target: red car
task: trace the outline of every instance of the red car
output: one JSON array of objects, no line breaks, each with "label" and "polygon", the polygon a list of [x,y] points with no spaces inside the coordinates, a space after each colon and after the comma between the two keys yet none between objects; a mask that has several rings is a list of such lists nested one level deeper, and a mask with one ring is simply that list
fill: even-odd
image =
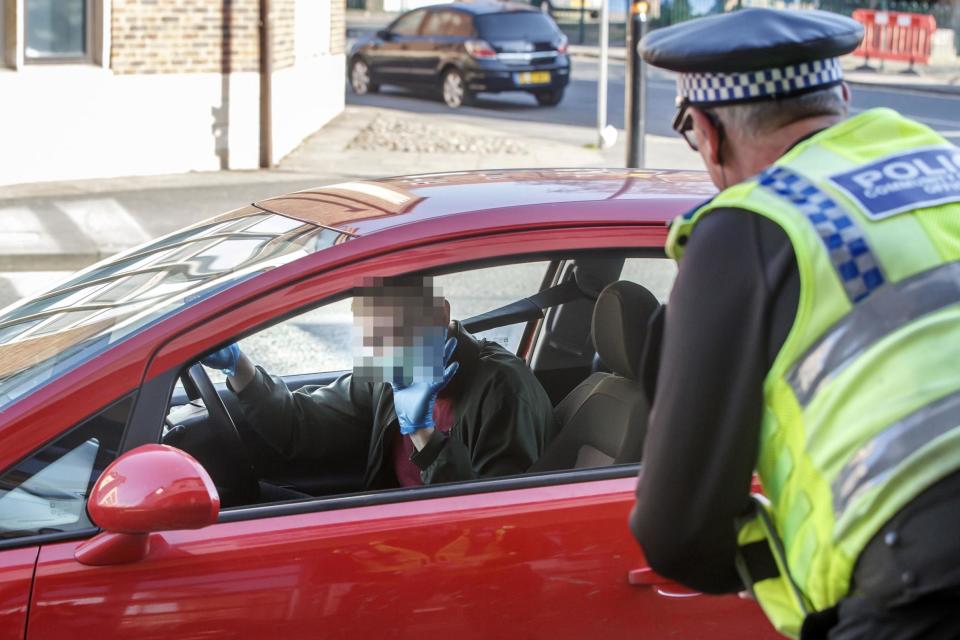
[{"label": "red car", "polygon": [[[591,319],[597,294],[613,281],[633,280],[664,299],[675,270],[663,253],[667,221],[714,193],[705,175],[700,173],[591,170],[469,172],[347,183],[266,200],[175,233],[92,266],[51,291],[0,311],[0,588],[0,640],[63,638],[499,638],[776,637],[757,606],[746,599],[695,594],[650,572],[626,524],[636,482],[640,449],[624,455],[623,444],[646,426],[608,414],[578,434],[567,424],[558,437],[604,455],[515,476],[367,492],[346,471],[278,461],[254,451],[254,464],[243,464],[237,448],[246,447],[236,398],[196,362],[233,340],[292,388],[326,382],[350,367],[350,294],[364,278],[416,272],[432,275],[464,325],[524,358],[555,404],[590,379],[609,377],[591,341]],[[159,444],[172,428],[185,425],[208,436],[211,447],[182,450]],[[249,477],[292,491],[291,499],[267,503],[231,485]],[[599,433],[618,434],[612,445],[589,439]],[[628,392],[640,383],[620,380]]]}]

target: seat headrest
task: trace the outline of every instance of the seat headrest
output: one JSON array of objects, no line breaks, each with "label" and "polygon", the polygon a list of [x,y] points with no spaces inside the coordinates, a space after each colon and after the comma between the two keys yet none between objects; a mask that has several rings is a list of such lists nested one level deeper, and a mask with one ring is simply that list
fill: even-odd
[{"label": "seat headrest", "polygon": [[659,306],[659,302],[653,294],[641,285],[630,281],[618,281],[608,285],[600,294],[595,304],[592,323],[592,335],[595,348],[604,364],[617,375],[632,379],[638,379],[641,359],[650,318]]}]

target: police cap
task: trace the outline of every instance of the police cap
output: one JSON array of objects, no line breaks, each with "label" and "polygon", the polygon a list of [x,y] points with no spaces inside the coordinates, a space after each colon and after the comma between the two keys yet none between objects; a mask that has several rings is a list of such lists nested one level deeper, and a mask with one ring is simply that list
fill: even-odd
[{"label": "police cap", "polygon": [[863,27],[853,19],[819,10],[786,10],[751,8],[735,12],[693,20],[652,32],[638,44],[640,55],[651,65],[678,72],[678,106],[692,105],[705,107],[783,98],[837,85],[843,80],[839,57],[854,50],[863,38]]}]

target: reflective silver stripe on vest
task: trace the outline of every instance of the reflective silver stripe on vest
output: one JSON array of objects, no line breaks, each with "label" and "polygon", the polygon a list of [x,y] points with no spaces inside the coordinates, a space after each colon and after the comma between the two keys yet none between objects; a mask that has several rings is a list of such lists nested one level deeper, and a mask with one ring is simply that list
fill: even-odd
[{"label": "reflective silver stripe on vest", "polygon": [[922,316],[960,302],[960,262],[951,262],[883,287],[867,299],[854,306],[848,314],[830,328],[789,370],[786,377],[802,407],[806,407],[820,388],[831,380],[857,357],[881,339]]},{"label": "reflective silver stripe on vest", "polygon": [[884,481],[897,466],[914,452],[935,439],[955,429],[960,428],[960,394],[953,394],[935,401],[888,427],[858,451],[841,471],[832,484],[834,510],[838,519],[857,496]]}]

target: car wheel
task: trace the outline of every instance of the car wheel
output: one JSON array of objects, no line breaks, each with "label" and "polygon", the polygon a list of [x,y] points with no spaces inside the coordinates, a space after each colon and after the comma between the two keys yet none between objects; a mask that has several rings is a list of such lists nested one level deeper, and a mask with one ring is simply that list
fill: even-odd
[{"label": "car wheel", "polygon": [[558,90],[540,91],[534,94],[537,101],[540,106],[556,106],[562,101],[564,94],[563,88]]},{"label": "car wheel", "polygon": [[466,104],[469,104],[472,98],[462,73],[458,69],[450,68],[445,71],[442,80],[442,93],[444,102],[451,108],[458,108]]},{"label": "car wheel", "polygon": [[366,62],[358,58],[352,62],[350,72],[350,82],[353,92],[358,95],[362,95],[375,92],[380,88],[371,79],[370,69]]}]

